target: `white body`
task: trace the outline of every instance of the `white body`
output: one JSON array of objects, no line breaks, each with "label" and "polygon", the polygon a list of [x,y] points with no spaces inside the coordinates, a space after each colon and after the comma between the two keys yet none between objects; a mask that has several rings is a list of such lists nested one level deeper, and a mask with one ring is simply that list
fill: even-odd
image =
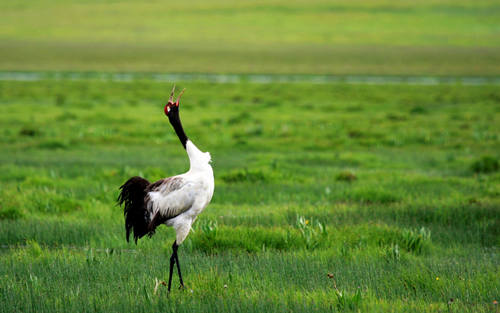
[{"label": "white body", "polygon": [[180,178],[180,185],[178,189],[166,193],[161,190],[148,192],[152,206],[149,209],[151,220],[155,214],[159,213],[163,216],[176,216],[167,220],[165,224],[174,228],[176,232],[176,242],[178,246],[185,240],[196,218],[210,202],[214,191],[214,179],[212,167],[210,166],[211,157],[209,152],[202,152],[189,140],[186,141],[186,149],[190,162],[190,168],[188,172],[172,178]]}]

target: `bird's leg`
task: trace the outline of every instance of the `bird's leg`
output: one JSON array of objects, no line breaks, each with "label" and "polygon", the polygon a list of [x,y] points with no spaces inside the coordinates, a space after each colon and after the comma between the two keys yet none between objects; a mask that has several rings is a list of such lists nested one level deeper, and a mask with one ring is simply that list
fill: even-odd
[{"label": "bird's leg", "polygon": [[175,259],[176,252],[177,250],[175,241],[174,240],[174,245],[172,246],[173,250],[173,252],[170,258],[170,267],[168,285],[168,293],[170,293],[171,287],[172,277],[174,264],[175,262],[176,257]]},{"label": "bird's leg", "polygon": [[173,247],[173,248],[175,252],[175,261],[177,265],[177,267],[180,283],[180,289],[184,288],[184,286],[181,272],[180,267],[177,251],[178,246],[175,241]]},{"label": "bird's leg", "polygon": [[169,274],[168,289],[168,293],[170,292],[171,288],[172,278],[174,263],[177,263],[177,268],[180,281],[180,288],[184,288],[184,286],[181,272],[179,262],[177,251],[178,249],[179,248],[175,240],[172,246],[172,248],[173,252],[170,258],[170,269]]}]

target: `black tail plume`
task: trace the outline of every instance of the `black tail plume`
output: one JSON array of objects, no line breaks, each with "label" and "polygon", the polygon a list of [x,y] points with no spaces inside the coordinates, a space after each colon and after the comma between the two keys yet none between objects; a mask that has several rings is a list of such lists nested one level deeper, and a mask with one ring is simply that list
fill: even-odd
[{"label": "black tail plume", "polygon": [[146,209],[145,205],[146,187],[150,184],[148,180],[138,176],[135,176],[126,181],[120,188],[121,190],[117,200],[118,204],[124,206],[124,210],[126,234],[126,238],[128,243],[131,230],[133,230],[134,238],[136,245],[138,239],[142,237],[148,233],[149,218],[149,214]]}]

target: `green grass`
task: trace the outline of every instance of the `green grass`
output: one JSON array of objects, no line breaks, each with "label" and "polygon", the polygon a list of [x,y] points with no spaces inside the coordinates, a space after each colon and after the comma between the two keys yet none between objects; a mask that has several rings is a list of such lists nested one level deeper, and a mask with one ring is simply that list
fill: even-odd
[{"label": "green grass", "polygon": [[224,0],[179,2],[175,1],[140,2],[134,1],[58,1],[36,0],[22,2],[7,0],[0,3],[0,70],[67,70],[240,73],[384,74],[403,75],[500,75],[500,4],[494,0],[472,1],[431,0],[414,2],[374,1],[249,1],[237,2]]},{"label": "green grass", "polygon": [[212,153],[216,185],[214,197],[179,251],[188,291],[174,289],[169,299],[162,285],[154,295],[155,279],[166,280],[173,230],[161,226],[154,238],[140,240],[137,246],[126,243],[122,210],[115,205],[119,185],[132,175],[143,175],[151,181],[187,170],[188,161],[161,108],[171,85],[147,81],[117,83],[90,81],[0,82],[0,292],[0,312],[154,312],[291,311],[449,312],[494,312],[493,300],[499,300],[500,190],[499,156],[500,94],[497,86],[312,85],[302,84],[219,84],[178,82],[178,88],[187,87],[181,113],[186,132],[200,148]]}]

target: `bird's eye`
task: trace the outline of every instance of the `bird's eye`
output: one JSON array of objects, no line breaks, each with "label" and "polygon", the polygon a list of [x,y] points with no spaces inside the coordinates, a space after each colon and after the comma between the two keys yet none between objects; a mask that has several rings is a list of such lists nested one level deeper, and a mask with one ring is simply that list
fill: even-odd
[{"label": "bird's eye", "polygon": [[168,115],[171,109],[170,105],[168,103],[166,106],[165,104],[164,111],[165,115]]}]

